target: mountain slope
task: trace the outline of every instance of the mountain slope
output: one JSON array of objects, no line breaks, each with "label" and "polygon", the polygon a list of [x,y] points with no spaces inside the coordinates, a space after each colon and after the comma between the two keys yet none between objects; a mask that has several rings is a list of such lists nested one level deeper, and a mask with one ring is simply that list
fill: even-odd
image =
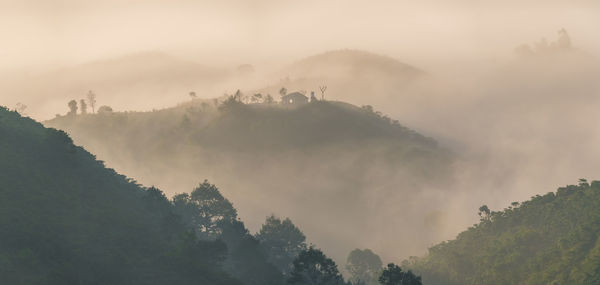
[{"label": "mountain slope", "polygon": [[[186,230],[172,210],[171,204],[157,188],[142,188],[133,181],[107,168],[92,155],[80,147],[75,146],[64,132],[45,128],[40,124],[0,107],[0,277],[8,284],[195,284],[204,282],[214,284],[239,284],[221,271],[218,261],[222,259],[224,247],[220,242],[200,242],[183,238]],[[188,264],[184,261],[191,256],[197,263]],[[196,247],[201,249],[191,253]]]},{"label": "mountain slope", "polygon": [[424,72],[410,65],[401,62],[390,57],[371,53],[359,50],[335,50],[311,56],[294,63],[287,67],[285,71],[297,77],[324,76],[335,76],[341,73],[350,73],[357,76],[370,74],[376,76],[386,75],[390,76],[394,76],[398,79],[408,79],[422,75],[424,75]]},{"label": "mountain slope", "polygon": [[428,85],[432,83],[430,77],[425,71],[390,57],[359,50],[334,50],[305,58],[285,66],[271,76],[277,83],[252,91],[254,93],[270,94],[277,97],[280,88],[284,87],[291,91],[296,90],[303,90],[310,94],[313,90],[316,96],[320,98],[322,94],[319,88],[323,86],[328,86],[324,93],[325,99],[343,101],[358,105],[374,105],[379,109],[384,108],[391,104],[398,104],[405,103],[423,96]]},{"label": "mountain slope", "polygon": [[[134,175],[144,183],[158,185],[165,189],[188,189],[202,178],[207,178],[223,187],[226,196],[236,201],[239,212],[250,228],[256,230],[264,218],[272,213],[292,218],[316,242],[341,261],[351,249],[378,244],[378,252],[390,248],[396,241],[383,236],[394,236],[400,228],[414,226],[415,232],[399,237],[407,244],[419,245],[400,249],[390,255],[403,251],[416,254],[432,242],[419,236],[429,232],[433,241],[438,230],[424,225],[420,218],[409,220],[392,218],[399,215],[415,214],[419,218],[443,206],[446,195],[443,185],[449,184],[454,156],[431,140],[374,111],[369,107],[361,108],[341,102],[318,101],[296,108],[285,108],[275,104],[254,104],[246,105],[232,101],[216,106],[210,101],[194,100],[176,107],[152,112],[134,112],[60,117],[45,123],[69,132],[77,142],[97,153],[113,167]],[[325,226],[334,223],[338,226],[336,232]],[[315,217],[322,220],[318,223],[313,222]],[[393,225],[387,225],[385,220],[390,220]]]},{"label": "mountain slope", "polygon": [[542,196],[538,195],[520,204],[515,202],[512,206],[501,211],[491,212],[485,207],[480,208],[481,222],[462,233],[454,240],[442,243],[431,248],[427,257],[410,261],[406,265],[423,274],[424,284],[600,284],[600,181],[595,181],[589,184],[582,179],[579,184],[566,186]]}]

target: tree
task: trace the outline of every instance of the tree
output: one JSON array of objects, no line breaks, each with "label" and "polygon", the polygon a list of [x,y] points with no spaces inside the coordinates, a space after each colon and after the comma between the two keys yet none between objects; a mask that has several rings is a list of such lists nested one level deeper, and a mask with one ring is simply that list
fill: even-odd
[{"label": "tree", "polygon": [[193,91],[191,92],[189,92],[189,96],[193,99],[197,98],[197,96],[195,92]]},{"label": "tree", "polygon": [[92,113],[95,113],[96,95],[95,93],[94,93],[90,90],[87,95],[88,102],[92,109]]},{"label": "tree", "polygon": [[409,270],[405,272],[398,266],[393,263],[389,263],[383,271],[378,279],[380,284],[385,285],[422,285],[421,277],[416,275]]},{"label": "tree", "polygon": [[324,94],[327,88],[327,86],[319,86],[319,88],[322,94],[322,100],[324,100]]},{"label": "tree", "polygon": [[81,114],[87,114],[87,104],[86,104],[84,99],[81,99],[80,102]]},{"label": "tree", "polygon": [[109,106],[104,105],[100,107],[99,106],[98,113],[99,114],[108,114],[113,112],[113,109]]},{"label": "tree", "polygon": [[481,218],[481,221],[489,221],[491,218],[491,212],[487,205],[484,205],[479,208],[479,210],[478,214]]},{"label": "tree", "polygon": [[343,285],[344,281],[334,261],[324,255],[322,251],[311,247],[306,250],[302,251],[293,263],[293,269],[288,280],[288,284],[311,285]]},{"label": "tree", "polygon": [[206,240],[214,240],[221,234],[223,223],[231,222],[237,220],[237,212],[230,201],[223,197],[216,186],[206,180],[193,190],[191,194],[186,193],[177,195],[173,197],[173,202],[176,212],[181,215],[185,224],[196,232],[199,238]]},{"label": "tree", "polygon": [[253,95],[252,94],[251,101],[252,103],[256,103],[260,102],[260,99],[261,101],[263,97],[261,93],[257,93]]},{"label": "tree", "polygon": [[282,87],[279,91],[280,96],[282,96],[282,97],[286,95],[287,93],[287,89],[284,87]]},{"label": "tree", "polygon": [[72,115],[72,116],[76,115],[78,107],[77,106],[77,102],[76,100],[72,100],[68,102],[68,106],[70,110],[68,113],[68,115]]},{"label": "tree", "polygon": [[274,101],[273,97],[269,94],[268,94],[265,96],[264,103],[269,104],[273,103]]},{"label": "tree", "polygon": [[292,268],[292,263],[299,253],[306,249],[305,236],[292,222],[288,217],[283,221],[273,215],[268,217],[258,233],[256,234],[256,238],[261,242],[261,246],[267,251],[269,261],[277,267],[284,275],[288,275]]},{"label": "tree", "polygon": [[243,95],[243,93],[238,89],[233,96],[234,100],[235,100],[239,102],[241,102]]},{"label": "tree", "polygon": [[351,275],[353,284],[358,284],[373,285],[377,284],[377,278],[382,268],[382,262],[379,256],[374,253],[369,249],[361,250],[359,249],[355,249],[348,255],[347,259],[346,268]]}]

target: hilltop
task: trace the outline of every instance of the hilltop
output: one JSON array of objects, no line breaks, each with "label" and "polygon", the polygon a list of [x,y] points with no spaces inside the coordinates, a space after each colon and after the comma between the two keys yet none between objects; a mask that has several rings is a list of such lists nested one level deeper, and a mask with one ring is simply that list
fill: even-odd
[{"label": "hilltop", "polygon": [[[157,185],[165,189],[187,189],[201,177],[206,177],[227,189],[226,195],[237,201],[240,212],[251,228],[256,228],[260,220],[271,213],[291,217],[319,244],[329,249],[336,258],[342,259],[354,247],[371,243],[377,238],[380,248],[389,248],[395,241],[371,235],[347,235],[358,228],[391,234],[398,228],[414,225],[415,232],[401,237],[407,244],[415,242],[407,251],[418,253],[429,241],[417,237],[418,233],[433,231],[432,240],[439,229],[423,227],[422,220],[391,220],[392,226],[382,225],[385,218],[413,213],[420,217],[442,206],[445,195],[443,188],[452,176],[453,154],[440,146],[432,139],[421,135],[367,106],[358,107],[342,102],[319,101],[293,108],[284,107],[277,104],[244,104],[230,100],[218,103],[197,99],[176,107],[149,112],[132,112],[91,115],[64,116],[45,122],[46,125],[65,130],[80,144],[92,150],[113,167],[132,174],[144,183]],[[330,231],[325,224],[338,224],[338,230]],[[314,223],[314,216],[319,216],[322,222]]]},{"label": "hilltop", "polygon": [[285,71],[296,77],[325,76],[335,76],[341,73],[347,73],[362,76],[370,75],[373,76],[379,76],[383,75],[394,76],[398,79],[402,79],[407,80],[413,77],[424,75],[425,72],[415,67],[388,56],[381,55],[360,50],[339,50],[329,51],[302,59],[286,67]]},{"label": "hilltop", "polygon": [[324,85],[328,87],[329,92],[325,92],[325,97],[331,100],[339,100],[361,105],[379,103],[383,100],[397,100],[401,97],[413,96],[417,90],[421,90],[423,82],[429,79],[427,72],[391,57],[360,50],[334,50],[319,54],[313,55],[284,66],[271,77],[280,79],[278,83],[257,90],[256,92],[276,94],[282,86],[290,89],[313,91],[319,96],[321,95],[318,87]]}]

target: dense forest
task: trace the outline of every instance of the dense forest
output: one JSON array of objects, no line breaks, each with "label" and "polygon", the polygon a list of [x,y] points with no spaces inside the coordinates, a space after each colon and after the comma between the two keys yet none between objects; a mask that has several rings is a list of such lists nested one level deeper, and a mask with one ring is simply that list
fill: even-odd
[{"label": "dense forest", "polygon": [[[600,182],[581,179],[577,185],[570,185],[524,202],[514,202],[504,210],[492,211],[485,205],[479,208],[480,221],[454,239],[431,247],[427,255],[404,261],[401,268],[391,263],[384,267],[380,257],[368,249],[351,251],[343,268],[348,275],[345,281],[337,264],[320,250],[307,243],[305,234],[289,219],[268,216],[256,234],[251,234],[238,215],[238,211],[216,186],[205,180],[188,193],[178,193],[170,200],[156,187],[146,188],[110,169],[81,147],[77,147],[64,132],[49,128],[2,108],[0,118],[2,182],[2,223],[1,274],[16,284],[71,284],[95,280],[96,284],[138,282],[151,284],[208,282],[212,284],[401,284],[395,281],[421,285],[421,275],[425,284],[595,284],[600,282]],[[165,148],[167,144],[210,151],[242,154],[283,152],[287,148],[304,148],[307,153],[329,143],[353,142],[364,147],[373,140],[385,143],[389,137],[397,149],[404,149],[402,159],[412,161],[412,174],[424,173],[417,162],[432,163],[425,154],[452,158],[433,141],[374,111],[368,106],[358,108],[344,103],[318,101],[295,109],[266,104],[242,104],[233,97],[222,102],[195,100],[174,108],[148,113],[121,113],[109,112],[80,115],[73,112],[49,122],[92,137],[114,132],[108,141],[121,147],[116,153],[132,152],[140,157]],[[133,133],[157,144],[134,148],[126,134],[155,126],[171,135],[160,138],[161,133]],[[166,120],[179,114],[180,121]],[[33,268],[36,274],[24,274]]]},{"label": "dense forest", "polygon": [[[412,227],[415,233],[400,236],[400,244],[407,246],[393,253],[417,254],[436,240],[435,236],[443,225],[433,223],[424,228],[422,219],[393,219],[399,215],[415,215],[424,217],[445,203],[446,187],[451,179],[455,157],[450,151],[439,146],[436,141],[418,133],[368,106],[359,107],[341,102],[320,100],[291,108],[275,103],[241,103],[243,94],[237,93],[235,99],[226,97],[212,100],[194,99],[174,107],[148,112],[105,112],[97,114],[74,112],[46,121],[45,125],[66,131],[80,144],[99,156],[118,171],[131,175],[144,184],[156,185],[171,194],[193,187],[199,179],[207,178],[221,186],[227,196],[235,200],[239,211],[251,228],[257,229],[265,216],[276,213],[292,218],[337,260],[341,261],[351,249],[372,244],[374,240],[381,240],[378,235],[394,235],[397,228]],[[387,240],[374,249],[380,253],[385,248],[396,248],[397,241]],[[322,225],[336,223],[338,231],[330,231]],[[361,233],[348,235],[357,228],[365,229]],[[306,211],[305,204],[311,204],[311,211]],[[312,222],[317,215],[322,223]]]},{"label": "dense forest", "polygon": [[105,167],[103,162],[82,148],[74,145],[70,137],[61,131],[44,127],[40,124],[2,107],[0,111],[0,196],[0,274],[2,281],[11,284],[283,284],[368,284],[358,278],[366,276],[387,285],[399,284],[397,280],[411,280],[409,284],[420,284],[419,277],[392,264],[382,268],[380,259],[369,250],[356,250],[350,254],[347,266],[357,282],[345,282],[335,262],[313,246],[307,246],[304,233],[289,220],[269,216],[255,235],[251,235],[237,215],[237,211],[231,202],[221,194],[217,187],[205,180],[189,193],[180,193],[169,199],[156,187],[143,187],[133,180]]},{"label": "dense forest", "polygon": [[600,284],[600,181],[588,182],[581,178],[578,185],[569,185],[544,195],[537,195],[522,203],[514,202],[507,208],[499,211],[492,211],[485,205],[479,208],[480,222],[467,230],[459,234],[455,240],[447,241],[430,248],[429,253],[426,257],[407,260],[403,263],[423,275],[424,283],[432,285],[441,284],[450,285],[457,284]]}]

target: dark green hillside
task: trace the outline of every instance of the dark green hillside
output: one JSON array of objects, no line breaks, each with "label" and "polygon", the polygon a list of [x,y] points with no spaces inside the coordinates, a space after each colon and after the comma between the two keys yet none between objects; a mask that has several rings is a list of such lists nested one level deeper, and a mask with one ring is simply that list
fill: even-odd
[{"label": "dark green hillside", "polygon": [[579,184],[566,186],[542,196],[538,195],[523,203],[514,203],[503,211],[491,212],[484,205],[480,210],[481,222],[462,233],[454,240],[442,243],[431,248],[427,257],[421,259],[413,260],[408,265],[423,275],[424,284],[600,284],[600,181],[595,181],[590,184],[582,179]]},{"label": "dark green hillside", "polygon": [[157,188],[142,188],[132,180],[104,167],[103,163],[82,148],[75,146],[65,132],[44,128],[41,124],[0,107],[0,279],[2,284],[239,284],[220,270],[220,263],[225,259],[226,249],[222,242],[201,242],[186,234],[186,230],[173,210],[171,204]]}]

